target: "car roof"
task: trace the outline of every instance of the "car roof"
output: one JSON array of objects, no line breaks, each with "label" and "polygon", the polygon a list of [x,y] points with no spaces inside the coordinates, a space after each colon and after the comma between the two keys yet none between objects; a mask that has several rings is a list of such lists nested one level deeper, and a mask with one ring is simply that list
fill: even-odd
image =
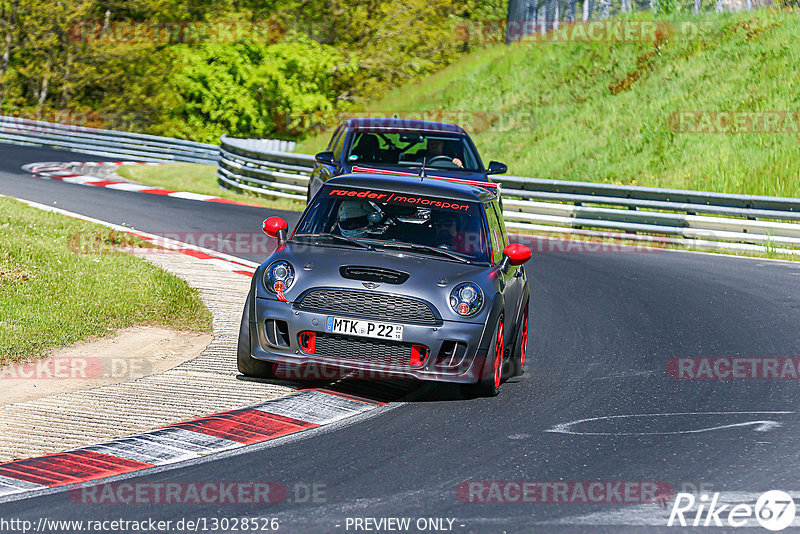
[{"label": "car roof", "polygon": [[494,192],[480,186],[455,182],[429,177],[422,179],[412,176],[389,174],[352,173],[331,178],[325,182],[325,186],[346,186],[364,188],[371,188],[388,191],[419,195],[439,197],[453,200],[477,202],[487,202],[497,198]]},{"label": "car roof", "polygon": [[465,135],[466,131],[461,127],[455,124],[415,119],[391,118],[362,118],[350,118],[345,123],[349,129],[358,130],[378,131],[383,130],[401,130],[429,132],[447,133]]}]

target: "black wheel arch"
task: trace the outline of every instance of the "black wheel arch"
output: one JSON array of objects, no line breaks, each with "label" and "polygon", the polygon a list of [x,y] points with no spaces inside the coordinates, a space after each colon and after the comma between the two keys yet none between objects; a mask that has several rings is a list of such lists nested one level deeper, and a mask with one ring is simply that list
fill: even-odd
[{"label": "black wheel arch", "polygon": [[504,296],[498,292],[492,302],[492,306],[487,316],[480,342],[475,357],[483,360],[481,367],[480,376],[484,376],[484,372],[486,371],[486,367],[489,363],[488,355],[491,348],[490,346],[497,326],[497,322],[504,312]]}]

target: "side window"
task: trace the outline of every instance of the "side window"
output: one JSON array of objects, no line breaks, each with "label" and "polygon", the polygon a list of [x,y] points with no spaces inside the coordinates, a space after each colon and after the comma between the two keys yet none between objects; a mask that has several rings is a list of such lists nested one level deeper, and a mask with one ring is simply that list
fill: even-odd
[{"label": "side window", "polygon": [[346,128],[343,128],[338,137],[334,142],[331,150],[334,154],[334,157],[337,162],[339,161],[342,154],[343,149],[347,131]]},{"label": "side window", "polygon": [[496,211],[493,206],[493,202],[488,204],[484,204],[488,225],[492,250],[492,259],[493,263],[497,263],[502,259],[503,243],[503,235]]},{"label": "side window", "polygon": [[498,202],[493,202],[491,203],[496,214],[499,222],[499,226],[501,231],[503,248],[508,245],[508,241],[507,232],[505,226],[501,209]]},{"label": "side window", "polygon": [[334,145],[338,138],[338,137],[342,132],[344,130],[343,126],[339,126],[332,136],[328,146],[326,150],[328,151],[332,151]]}]

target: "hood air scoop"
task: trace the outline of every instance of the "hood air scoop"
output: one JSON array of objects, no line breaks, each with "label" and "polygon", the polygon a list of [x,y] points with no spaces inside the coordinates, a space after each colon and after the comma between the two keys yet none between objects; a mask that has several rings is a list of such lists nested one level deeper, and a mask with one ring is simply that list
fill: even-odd
[{"label": "hood air scoop", "polygon": [[405,272],[369,266],[341,266],[340,273],[343,278],[362,281],[375,282],[393,284],[402,284],[409,278],[409,274]]}]

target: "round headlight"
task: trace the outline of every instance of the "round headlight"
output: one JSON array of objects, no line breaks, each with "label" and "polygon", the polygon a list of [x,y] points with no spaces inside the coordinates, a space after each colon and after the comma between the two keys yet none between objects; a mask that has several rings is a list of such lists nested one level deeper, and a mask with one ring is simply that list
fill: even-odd
[{"label": "round headlight", "polygon": [[465,282],[458,285],[451,291],[449,301],[451,308],[458,314],[462,316],[470,316],[479,312],[483,304],[483,293],[479,286],[470,282]]},{"label": "round headlight", "polygon": [[289,275],[289,271],[285,264],[279,264],[274,267],[272,272],[273,276],[276,280],[280,280],[282,281],[286,279]]},{"label": "round headlight", "polygon": [[269,265],[265,272],[264,278],[264,282],[266,289],[273,293],[283,292],[290,288],[294,280],[294,270],[291,264],[286,261],[280,260]]},{"label": "round headlight", "polygon": [[459,295],[461,300],[467,303],[473,302],[478,296],[478,292],[472,286],[468,285],[464,285],[459,291]]}]

